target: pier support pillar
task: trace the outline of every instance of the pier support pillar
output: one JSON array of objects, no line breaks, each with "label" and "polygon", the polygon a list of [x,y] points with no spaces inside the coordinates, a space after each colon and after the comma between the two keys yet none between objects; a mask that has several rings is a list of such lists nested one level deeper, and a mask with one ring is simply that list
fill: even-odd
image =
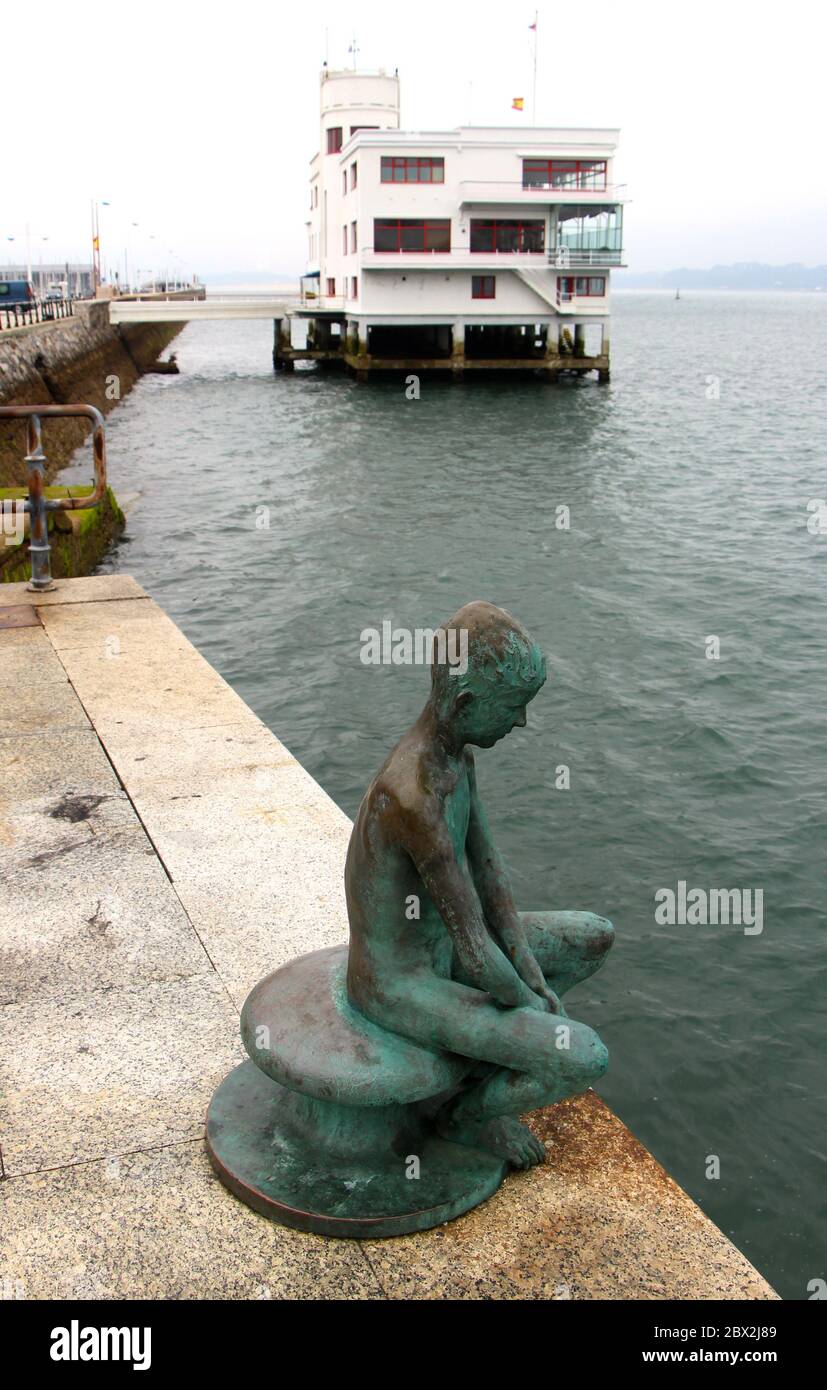
[{"label": "pier support pillar", "polygon": [[292,356],[292,321],[290,316],[280,320],[279,337],[279,356],[283,370],[290,372],[294,371],[294,362]]},{"label": "pier support pillar", "polygon": [[273,364],[275,370],[293,371],[294,365],[292,357],[291,320],[287,318],[274,320],[274,333]]},{"label": "pier support pillar", "polygon": [[609,364],[610,352],[610,347],[609,328],[607,324],[602,325],[601,356],[606,359],[606,367],[598,370],[598,380],[602,383],[607,383],[610,379],[610,368]]},{"label": "pier support pillar", "polygon": [[463,323],[453,323],[452,330],[451,365],[452,377],[453,381],[461,381],[464,377],[465,355],[465,328]]}]

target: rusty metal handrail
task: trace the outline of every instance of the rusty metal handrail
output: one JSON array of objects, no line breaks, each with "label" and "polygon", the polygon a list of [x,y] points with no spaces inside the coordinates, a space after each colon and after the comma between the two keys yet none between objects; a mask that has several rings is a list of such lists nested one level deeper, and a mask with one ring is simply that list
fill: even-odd
[{"label": "rusty metal handrail", "polygon": [[[88,509],[99,505],[106,495],[107,478],[104,418],[100,411],[91,405],[77,404],[73,405],[24,405],[0,406],[0,419],[25,419],[27,423],[27,454],[25,459],[29,472],[29,495],[23,504],[23,511],[31,516],[29,550],[32,574],[29,588],[38,592],[53,589],[50,562],[50,546],[48,536],[48,512]],[[49,498],[45,496],[45,457],[42,446],[41,418],[85,417],[93,422],[93,449],[95,476],[94,490],[90,495],[79,497]]]}]

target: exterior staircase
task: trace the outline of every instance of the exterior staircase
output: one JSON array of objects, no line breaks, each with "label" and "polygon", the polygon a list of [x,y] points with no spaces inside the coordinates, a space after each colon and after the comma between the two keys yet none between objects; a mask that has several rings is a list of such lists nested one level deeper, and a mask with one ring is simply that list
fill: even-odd
[{"label": "exterior staircase", "polygon": [[560,294],[558,290],[556,272],[548,269],[517,268],[516,273],[520,279],[553,309],[560,315],[574,314],[574,305],[572,300]]}]

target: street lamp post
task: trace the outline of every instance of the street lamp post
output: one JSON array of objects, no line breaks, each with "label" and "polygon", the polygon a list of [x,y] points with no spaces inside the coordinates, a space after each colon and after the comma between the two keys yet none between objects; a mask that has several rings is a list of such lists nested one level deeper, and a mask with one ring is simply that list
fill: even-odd
[{"label": "street lamp post", "polygon": [[97,293],[102,283],[101,276],[100,241],[99,224],[99,206],[109,207],[110,203],[104,199],[99,202],[93,199],[91,204],[92,220],[93,279],[93,297],[97,297]]},{"label": "street lamp post", "polygon": [[93,199],[91,205],[92,227],[92,282],[93,298],[97,298],[97,293],[100,286],[100,253],[99,236],[97,226],[97,205]]}]

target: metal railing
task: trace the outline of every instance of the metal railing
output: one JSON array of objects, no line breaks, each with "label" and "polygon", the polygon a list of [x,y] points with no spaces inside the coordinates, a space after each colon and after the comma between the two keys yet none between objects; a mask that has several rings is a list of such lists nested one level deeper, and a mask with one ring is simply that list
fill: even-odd
[{"label": "metal railing", "polygon": [[622,265],[623,249],[582,249],[564,245],[548,250],[549,263],[556,269],[564,269],[584,267],[616,267]]},{"label": "metal railing", "polygon": [[575,183],[528,183],[523,180],[511,180],[501,179],[489,180],[469,179],[460,181],[459,185],[462,197],[473,196],[479,199],[490,195],[494,199],[504,195],[510,198],[516,193],[548,195],[545,200],[553,203],[561,199],[566,200],[570,197],[580,198],[586,194],[590,200],[594,197],[611,201],[622,200],[622,190],[626,190],[627,184],[607,183],[601,186],[579,185]]},{"label": "metal railing", "polygon": [[0,330],[14,328],[36,323],[53,321],[74,316],[74,300],[70,298],[57,300],[36,300],[26,304],[0,304]]},{"label": "metal railing", "polygon": [[[34,591],[48,591],[54,587],[51,574],[48,532],[48,512],[90,509],[100,504],[106,494],[107,482],[106,467],[105,429],[103,415],[92,405],[78,404],[74,405],[32,405],[0,406],[0,419],[25,420],[27,427],[28,498],[22,501],[22,512],[30,517],[29,551],[31,566],[31,581],[28,587]],[[45,494],[45,474],[46,460],[42,446],[41,418],[85,417],[93,422],[93,448],[95,479],[93,492],[88,496],[47,498]]]}]

